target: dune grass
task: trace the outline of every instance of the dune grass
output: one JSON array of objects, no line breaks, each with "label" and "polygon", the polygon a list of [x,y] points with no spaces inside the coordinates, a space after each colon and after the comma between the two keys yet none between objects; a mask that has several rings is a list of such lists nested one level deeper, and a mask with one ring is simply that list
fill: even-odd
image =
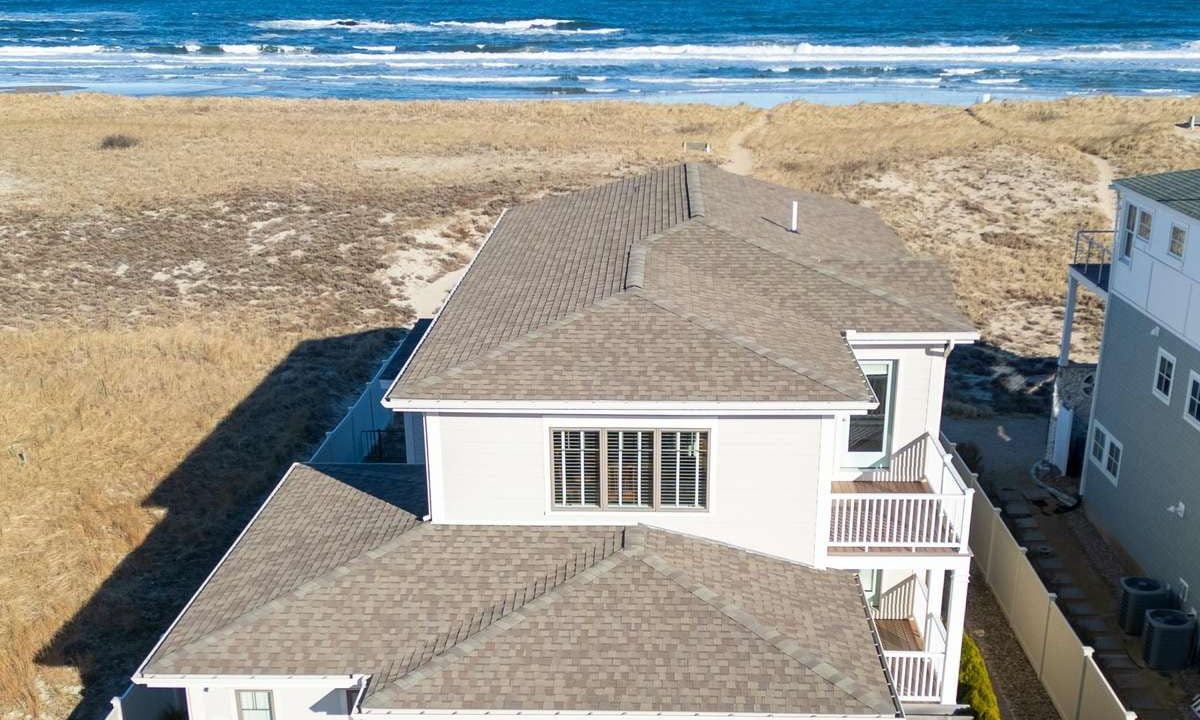
[{"label": "dune grass", "polygon": [[[287,463],[301,457],[338,415],[339,401],[351,392],[414,314],[411,287],[460,266],[502,206],[686,158],[718,160],[729,152],[729,136],[761,117],[766,124],[748,138],[758,176],[871,204],[915,250],[936,253],[951,263],[963,303],[1005,363],[1045,354],[1056,342],[1070,234],[1076,226],[1106,222],[1098,189],[1099,158],[1121,173],[1200,165],[1200,148],[1170,126],[1190,113],[1182,101],[1105,99],[1042,104],[997,104],[965,110],[911,105],[838,108],[795,104],[772,110],[609,103],[394,103],[13,95],[0,99],[0,361],[0,716],[62,718],[81,701],[100,709],[209,569]],[[1094,347],[1097,305],[1081,311],[1080,348]],[[683,140],[712,141],[714,155],[684,155]],[[137,139],[132,146],[101,149],[111,134]],[[991,361],[979,364],[982,382],[993,382]]]}]

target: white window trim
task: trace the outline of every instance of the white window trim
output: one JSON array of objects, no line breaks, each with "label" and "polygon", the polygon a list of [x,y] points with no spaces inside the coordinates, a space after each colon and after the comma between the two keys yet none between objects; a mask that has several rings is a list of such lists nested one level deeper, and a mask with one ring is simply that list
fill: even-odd
[{"label": "white window trim", "polygon": [[1188,412],[1188,407],[1190,400],[1193,384],[1200,383],[1200,374],[1193,370],[1189,370],[1189,376],[1187,385],[1185,388],[1183,407],[1183,418],[1195,429],[1200,430],[1200,422]]},{"label": "white window trim", "polygon": [[[1122,213],[1118,219],[1117,257],[1120,262],[1131,265],[1133,250],[1136,245],[1138,220],[1140,209],[1134,202],[1126,201]],[[1128,228],[1128,216],[1131,210],[1134,216],[1133,227]],[[1125,253],[1126,243],[1126,235],[1130,236],[1131,240],[1128,244],[1129,253]]]},{"label": "white window trim", "polygon": [[244,712],[241,706],[241,693],[251,693],[264,692],[267,694],[268,706],[267,710],[269,717],[273,720],[277,717],[273,691],[269,689],[236,688],[233,693],[233,700],[235,708],[235,717],[239,720],[244,720]]},{"label": "white window trim", "polygon": [[[625,421],[614,422],[610,420],[599,424],[579,425],[568,423],[545,422],[544,429],[547,445],[547,464],[548,512],[555,515],[562,515],[574,513],[614,513],[618,514],[655,513],[712,515],[716,437],[716,426],[703,423],[695,424],[672,424],[660,426],[648,426],[644,424],[630,424]],[[654,461],[654,478],[651,493],[651,502],[650,506],[616,505],[607,503],[607,481],[605,471],[607,446],[605,440],[605,433],[632,430],[649,431],[653,433]],[[601,475],[599,505],[559,505],[554,502],[554,482],[553,433],[557,431],[595,431],[600,433]],[[681,506],[661,504],[659,467],[661,447],[661,435],[668,432],[698,432],[707,434],[707,474],[705,492],[705,504],[701,506]]]},{"label": "white window trim", "polygon": [[[1161,347],[1159,347],[1156,355],[1153,369],[1152,386],[1151,385],[1152,394],[1169,407],[1176,384],[1176,380],[1178,365],[1175,356],[1165,350]],[[1168,360],[1171,364],[1171,372],[1168,392],[1164,394],[1158,389],[1158,383],[1159,369],[1163,358]]]},{"label": "white window trim", "polygon": [[[1117,487],[1121,463],[1125,460],[1124,455],[1123,445],[1113,437],[1112,433],[1107,430],[1102,424],[1094,420],[1088,438],[1088,444],[1087,457],[1113,485]],[[1105,434],[1103,457],[1099,460],[1093,455],[1092,450],[1096,428]],[[1110,455],[1110,449],[1114,444],[1117,448],[1120,456],[1116,476],[1107,469],[1107,462]]]},{"label": "white window trim", "polygon": [[[1186,255],[1189,242],[1189,234],[1190,230],[1189,226],[1172,221],[1167,238],[1166,251],[1166,255],[1171,261],[1182,264]],[[1184,234],[1183,254],[1177,255],[1171,252],[1171,246],[1172,238],[1176,229],[1182,230]]]},{"label": "white window trim", "polygon": [[[1153,230],[1153,225],[1155,218],[1154,212],[1146,207],[1138,206],[1138,212],[1137,220],[1134,231],[1134,237],[1143,243],[1147,244],[1151,241]],[[1143,213],[1150,217],[1150,230],[1148,235],[1144,237],[1139,233],[1142,227],[1141,218]]]}]

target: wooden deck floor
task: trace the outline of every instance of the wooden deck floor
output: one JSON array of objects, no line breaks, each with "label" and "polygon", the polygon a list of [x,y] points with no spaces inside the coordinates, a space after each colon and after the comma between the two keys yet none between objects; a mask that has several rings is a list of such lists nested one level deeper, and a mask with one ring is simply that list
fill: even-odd
[{"label": "wooden deck floor", "polygon": [[913,622],[909,619],[876,619],[875,621],[881,642],[885,650],[902,651],[919,651],[923,649],[923,642]]},{"label": "wooden deck floor", "polygon": [[858,493],[869,494],[873,493],[920,494],[933,492],[931,488],[925,481],[908,482],[868,481],[836,481],[831,483],[833,493],[854,494]]}]

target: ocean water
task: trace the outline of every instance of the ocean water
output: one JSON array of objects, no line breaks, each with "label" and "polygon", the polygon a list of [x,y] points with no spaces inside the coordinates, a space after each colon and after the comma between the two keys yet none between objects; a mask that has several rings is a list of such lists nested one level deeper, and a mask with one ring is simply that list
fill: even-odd
[{"label": "ocean water", "polygon": [[829,103],[902,100],[969,103],[983,98],[1042,98],[1105,93],[1168,96],[1200,93],[1200,9],[1193,0],[1121,3],[1104,0],[1040,2],[1025,0],[755,0],[655,0],[398,2],[358,0],[113,0],[0,0],[0,88],[52,86],[135,95],[202,95],[422,99],[551,97],[773,103],[796,98]]}]

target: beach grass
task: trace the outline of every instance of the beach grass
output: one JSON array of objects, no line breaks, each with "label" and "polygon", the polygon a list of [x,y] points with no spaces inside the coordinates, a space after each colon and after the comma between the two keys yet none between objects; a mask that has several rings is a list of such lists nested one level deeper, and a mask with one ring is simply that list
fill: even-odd
[{"label": "beach grass", "polygon": [[[0,98],[0,378],[0,716],[64,717],[82,700],[94,712],[120,685],[290,461],[303,458],[406,323],[433,307],[503,207],[687,158],[720,162],[743,134],[755,176],[862,202],[876,208],[914,250],[943,256],[952,267],[960,299],[1002,362],[1044,361],[1057,347],[1066,260],[1075,227],[1108,224],[1107,176],[1200,166],[1200,142],[1173,127],[1193,112],[1186,100],[1108,98],[956,108],[913,105],[834,107],[794,104],[773,109],[620,103],[516,102],[379,102],[129,98],[27,94]],[[1086,301],[1079,313],[1078,356],[1095,354],[1100,306]],[[684,153],[683,141],[710,141],[714,153]],[[112,134],[136,140],[125,148],[101,148]],[[989,382],[998,361],[984,360],[976,371]],[[1044,380],[1021,370],[1031,393]]]}]

